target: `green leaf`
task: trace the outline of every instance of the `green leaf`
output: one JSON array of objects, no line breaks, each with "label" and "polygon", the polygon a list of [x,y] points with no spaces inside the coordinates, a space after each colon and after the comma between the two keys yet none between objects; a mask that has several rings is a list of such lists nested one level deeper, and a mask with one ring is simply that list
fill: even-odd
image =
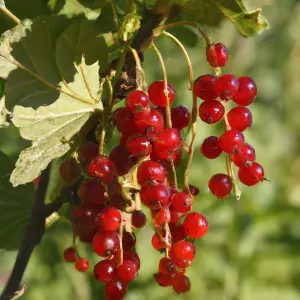
[{"label": "green leaf", "polygon": [[120,32],[120,37],[123,41],[127,41],[131,39],[133,36],[135,32],[137,32],[140,27],[140,20],[138,16],[131,14],[130,15],[126,15],[121,25]]},{"label": "green leaf", "polygon": [[155,7],[155,6],[157,2],[157,0],[145,0],[145,4],[146,8],[150,10],[154,7]]},{"label": "green leaf", "polygon": [[96,24],[98,32],[103,34],[111,32],[116,32],[117,30],[116,24],[115,23],[112,9],[111,5],[106,5],[101,11],[101,12],[96,21]]},{"label": "green leaf", "polygon": [[103,8],[106,4],[110,2],[110,0],[78,0],[82,5],[88,7],[92,9],[99,9]]},{"label": "green leaf", "polygon": [[30,213],[34,195],[34,191],[33,184],[31,184],[14,188],[9,181],[9,177],[14,167],[14,162],[6,155],[0,151],[0,166],[1,164],[0,173],[0,249],[12,250],[18,248]]}]

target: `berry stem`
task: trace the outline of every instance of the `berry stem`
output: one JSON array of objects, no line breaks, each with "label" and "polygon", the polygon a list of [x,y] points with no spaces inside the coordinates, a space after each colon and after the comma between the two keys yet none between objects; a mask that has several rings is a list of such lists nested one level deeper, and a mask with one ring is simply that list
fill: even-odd
[{"label": "berry stem", "polygon": [[52,226],[55,222],[59,220],[60,218],[59,214],[57,212],[53,212],[50,216],[47,217],[45,221],[45,225],[46,229]]},{"label": "berry stem", "polygon": [[105,136],[106,132],[104,126],[101,130],[100,140],[99,145],[99,154],[102,155],[103,155],[104,147]]},{"label": "berry stem", "polygon": [[14,15],[10,10],[6,8],[4,4],[0,4],[0,9],[12,20],[16,23],[18,24],[21,23],[21,20]]},{"label": "berry stem", "polygon": [[[167,240],[170,240],[171,242],[171,234],[170,230],[169,225],[166,221],[165,224],[165,228]],[[165,256],[169,258],[169,249],[167,246],[166,249]]]},{"label": "berry stem", "polygon": [[161,31],[168,28],[180,26],[184,25],[188,25],[193,27],[197,29],[199,32],[204,38],[206,42],[207,46],[211,45],[212,43],[210,39],[203,29],[197,24],[193,22],[183,21],[178,22],[169,24],[168,24],[161,26],[158,27],[153,30],[153,34],[155,35],[159,33]]},{"label": "berry stem", "polygon": [[122,221],[120,225],[119,232],[120,249],[119,265],[122,265],[123,263],[123,246],[122,242],[123,236],[123,225],[124,227],[123,220],[124,217],[122,213]]}]

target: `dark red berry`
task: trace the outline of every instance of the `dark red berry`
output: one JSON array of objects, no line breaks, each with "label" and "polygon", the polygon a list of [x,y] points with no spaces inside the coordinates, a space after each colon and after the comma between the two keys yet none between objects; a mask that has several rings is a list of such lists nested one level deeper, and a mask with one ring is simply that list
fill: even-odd
[{"label": "dark red berry", "polygon": [[136,242],[136,235],[135,237],[134,233],[130,233],[130,232],[125,231],[123,232],[122,241],[123,249],[125,250],[129,250],[135,246]]},{"label": "dark red berry", "polygon": [[99,145],[94,142],[88,142],[82,147],[80,151],[81,157],[83,161],[90,161],[95,157],[98,155],[99,151]]},{"label": "dark red berry", "polygon": [[200,105],[199,110],[199,116],[203,122],[207,123],[208,124],[213,124],[218,122],[223,118],[225,111],[224,106],[219,101],[215,100],[210,100],[212,101],[205,101]]},{"label": "dark red berry", "polygon": [[231,156],[231,158],[234,164],[239,167],[245,166],[250,164],[255,161],[256,157],[255,151],[253,147],[251,145],[247,144],[242,144]]},{"label": "dark red berry", "polygon": [[180,131],[181,130],[189,125],[191,116],[189,111],[187,107],[185,106],[180,105],[175,107],[171,110],[171,115],[172,127],[175,128]]},{"label": "dark red berry", "polygon": [[214,159],[220,156],[222,152],[222,150],[219,145],[219,138],[215,136],[210,136],[204,140],[200,148],[202,155],[209,159]]},{"label": "dark red berry", "polygon": [[107,282],[111,281],[113,278],[115,268],[113,263],[112,263],[108,260],[104,260],[97,263],[94,268],[94,276],[98,281]]},{"label": "dark red berry", "polygon": [[178,226],[172,229],[174,230],[170,231],[172,232],[172,236],[173,242],[177,242],[183,240],[187,237],[186,233],[185,233],[183,225],[182,224]]},{"label": "dark red berry", "polygon": [[189,291],[190,289],[190,281],[188,277],[184,275],[177,275],[173,278],[172,282],[174,291],[178,294],[185,293]]},{"label": "dark red berry", "polygon": [[81,171],[80,164],[76,162],[77,161],[73,158],[69,160],[65,160],[60,166],[60,170],[59,168],[61,179],[66,183],[70,185],[74,185],[81,175]]},{"label": "dark red berry", "polygon": [[121,222],[121,214],[119,210],[113,207],[107,207],[103,209],[97,218],[98,224],[102,230],[109,231],[115,231],[119,229]]},{"label": "dark red berry", "polygon": [[86,272],[89,268],[89,263],[87,259],[83,258],[78,258],[75,263],[75,268],[80,272]]},{"label": "dark red berry", "polygon": [[116,281],[112,280],[113,281],[109,281],[105,286],[105,296],[107,300],[120,300],[124,299],[125,296],[128,288],[127,284],[120,281]]},{"label": "dark red berry", "polygon": [[208,185],[210,190],[215,196],[219,198],[223,198],[229,195],[232,189],[232,183],[231,179],[228,175],[224,174],[216,174],[210,178]]},{"label": "dark red berry", "polygon": [[[148,93],[150,98],[150,101],[154,104],[161,107],[166,107],[167,103],[167,99],[165,94],[164,91],[164,81],[160,80],[161,81],[155,81],[151,84],[150,85],[148,89]],[[172,85],[168,84],[167,88],[169,93],[168,92],[169,104],[171,105],[173,102],[175,98],[175,91]]]},{"label": "dark red berry", "polygon": [[185,213],[190,211],[192,207],[193,201],[193,200],[188,193],[182,192],[178,192],[174,194],[171,199],[171,204],[173,209],[178,212]]},{"label": "dark red berry", "polygon": [[127,148],[130,153],[134,156],[138,158],[146,157],[152,153],[152,146],[150,142],[147,137],[143,136],[139,134],[134,134],[136,135],[132,135],[127,141]]},{"label": "dark red berry", "polygon": [[137,176],[138,181],[140,185],[144,185],[155,182],[158,183],[163,183],[166,177],[166,173],[165,168],[161,164],[151,160],[146,161],[142,162],[138,169]]},{"label": "dark red berry", "polygon": [[233,101],[239,105],[246,106],[250,105],[254,100],[257,94],[257,88],[255,83],[252,78],[251,78],[247,76],[243,76],[238,79],[239,84],[239,88],[236,94],[233,96],[232,101]]},{"label": "dark red berry", "polygon": [[226,64],[228,60],[228,51],[225,45],[224,45],[220,43],[215,43],[217,44],[213,44],[207,47],[206,54],[208,63],[213,67],[224,67]]},{"label": "dark red berry", "polygon": [[240,131],[231,129],[233,130],[228,130],[226,131],[220,136],[219,141],[219,145],[221,149],[225,152],[229,154],[232,154],[244,144],[244,137],[242,133]]},{"label": "dark red berry", "polygon": [[168,191],[166,186],[162,184],[158,184],[156,185],[148,185],[142,186],[141,192],[140,193],[141,197],[141,201],[147,206],[152,209],[158,209],[162,206],[167,205],[169,201],[170,195]]},{"label": "dark red berry", "polygon": [[99,255],[99,256],[106,257],[110,256],[117,252],[120,246],[119,236],[116,232],[108,231],[101,231],[96,234],[93,239],[93,246],[95,253]]},{"label": "dark red berry", "polygon": [[172,286],[173,284],[173,275],[168,274],[156,273],[158,274],[154,274],[154,278],[159,285],[163,287],[165,287]]},{"label": "dark red berry", "polygon": [[70,247],[66,249],[65,250],[63,254],[64,256],[64,260],[67,262],[74,262],[76,261],[78,257],[77,256],[76,249],[72,247]]},{"label": "dark red berry", "polygon": [[173,262],[170,258],[166,257],[165,257],[161,259],[159,263],[159,272],[163,274],[172,274],[174,271],[175,267]]},{"label": "dark red berry", "polygon": [[205,235],[208,230],[208,223],[205,217],[199,213],[195,212],[191,212],[193,213],[188,214],[185,219],[183,223],[184,230],[186,234],[187,235],[191,238],[200,238]]},{"label": "dark red berry", "polygon": [[127,136],[130,136],[136,132],[135,119],[133,112],[130,109],[126,108],[120,108],[116,113],[116,117],[115,115],[116,120],[116,124],[118,131]]},{"label": "dark red berry", "polygon": [[136,264],[131,260],[123,260],[123,264],[116,268],[116,273],[119,279],[123,282],[129,282],[133,280],[136,276],[137,269],[136,268]]},{"label": "dark red berry", "polygon": [[139,271],[140,267],[140,259],[137,253],[133,251],[124,251],[123,254],[123,259],[126,260],[130,260],[134,262],[136,266],[136,271]]},{"label": "dark red berry", "polygon": [[148,106],[150,100],[147,94],[139,90],[134,90],[134,91],[128,94],[126,101],[126,107],[132,111],[133,112],[139,112],[141,111]]},{"label": "dark red berry", "polygon": [[83,182],[80,186],[78,193],[79,197],[85,202],[87,202],[93,204],[99,204],[104,203],[107,199],[105,195],[105,188],[102,183],[98,182],[95,180],[88,180]]},{"label": "dark red berry", "polygon": [[189,184],[189,189],[192,196],[196,197],[200,192],[199,188],[198,188],[194,186]]},{"label": "dark red berry", "polygon": [[239,88],[239,81],[231,74],[227,74],[220,76],[217,80],[215,85],[215,89],[219,97],[223,100],[227,101],[231,99],[237,92]]},{"label": "dark red berry", "polygon": [[247,107],[242,106],[238,106],[230,110],[227,115],[228,122],[231,129],[235,129],[241,131],[241,132],[248,128],[252,125],[252,115],[250,111]]},{"label": "dark red berry", "polygon": [[248,186],[252,186],[255,185],[261,181],[265,180],[264,175],[264,171],[263,167],[259,164],[255,162],[253,162],[253,163],[247,166],[243,166],[239,168],[238,173],[239,180],[244,184]]},{"label": "dark red berry", "polygon": [[214,100],[218,97],[218,93],[216,92],[214,87],[216,82],[217,78],[215,75],[207,74],[208,75],[199,76],[201,77],[197,78],[194,84],[194,93],[195,95],[203,100],[209,101],[210,100]]},{"label": "dark red berry", "polygon": [[132,219],[131,217],[132,225],[136,228],[141,228],[145,225],[147,221],[147,217],[146,216],[142,211],[138,210],[137,210],[132,213]]},{"label": "dark red berry", "polygon": [[115,172],[115,168],[113,163],[107,156],[101,155],[99,155],[93,159],[90,163],[88,170],[88,172],[91,177],[98,178],[102,179],[104,183],[108,184],[112,181],[116,174]]},{"label": "dark red berry", "polygon": [[180,268],[184,268],[189,266],[193,260],[195,256],[196,251],[195,248],[193,244],[187,241],[180,241],[173,244],[170,250],[170,257],[173,261],[176,266]]}]

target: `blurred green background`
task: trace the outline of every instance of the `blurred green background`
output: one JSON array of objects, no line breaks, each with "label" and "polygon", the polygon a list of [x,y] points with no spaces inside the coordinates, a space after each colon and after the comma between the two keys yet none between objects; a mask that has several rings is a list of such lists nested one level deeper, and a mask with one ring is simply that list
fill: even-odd
[{"label": "blurred green background", "polygon": [[[238,203],[233,196],[223,200],[216,199],[208,192],[207,181],[213,174],[226,171],[224,157],[209,161],[201,156],[199,149],[202,140],[209,135],[221,134],[222,125],[211,126],[199,122],[195,156],[191,172],[191,184],[196,185],[202,191],[195,201],[194,210],[205,214],[209,222],[209,232],[203,239],[196,241],[197,255],[192,266],[187,272],[191,279],[192,291],[185,295],[177,295],[169,288],[160,288],[151,277],[157,270],[157,266],[160,255],[151,248],[152,227],[146,227],[137,233],[138,249],[142,262],[142,266],[138,277],[130,286],[126,300],[196,299],[219,300],[300,300],[300,121],[300,40],[299,36],[300,20],[300,2],[293,0],[249,0],[245,2],[249,8],[262,7],[264,14],[270,21],[271,29],[257,37],[246,39],[240,36],[232,24],[225,20],[218,29],[206,28],[213,41],[220,41],[229,47],[230,61],[224,72],[231,72],[237,76],[248,75],[254,78],[257,84],[259,94],[254,104],[250,107],[253,114],[254,122],[252,128],[245,132],[246,140],[256,148],[257,161],[265,167],[265,175],[270,180],[253,187],[240,186],[244,195]],[[80,274],[74,270],[74,266],[63,262],[62,251],[72,243],[71,226],[62,220],[50,228],[40,244],[36,249],[27,269],[23,282],[30,285],[22,299],[27,300],[61,300],[65,299],[80,300],[90,300],[103,299],[103,285],[95,281],[91,271],[87,274]],[[187,68],[183,55],[174,43],[165,37],[158,37],[157,44],[166,61],[169,80],[175,87],[177,92],[177,102],[191,107]],[[194,35],[188,35],[177,30],[175,34],[184,41],[191,56],[196,77],[211,71],[205,59],[205,43],[200,39],[196,41]],[[17,253],[0,250],[0,292],[13,265]],[[144,65],[148,82],[162,78],[155,54],[151,49],[146,53]],[[12,133],[9,142],[0,137],[0,149],[10,155],[16,155],[14,147],[10,147],[15,141]],[[96,263],[98,258],[92,255],[88,247],[82,245],[80,250]],[[179,179],[182,184],[182,170],[179,170]]]}]

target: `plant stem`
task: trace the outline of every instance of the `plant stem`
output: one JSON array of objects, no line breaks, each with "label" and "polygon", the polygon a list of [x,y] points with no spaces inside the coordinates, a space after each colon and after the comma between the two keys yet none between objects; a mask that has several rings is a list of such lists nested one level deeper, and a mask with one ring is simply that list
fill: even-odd
[{"label": "plant stem", "polygon": [[203,29],[197,24],[193,22],[183,21],[178,22],[169,24],[168,24],[161,26],[158,27],[153,30],[153,34],[158,34],[159,32],[168,28],[180,26],[184,25],[188,25],[193,27],[197,29],[199,32],[204,38],[206,42],[207,46],[211,45],[212,43],[210,39]]},{"label": "plant stem", "polygon": [[18,24],[21,23],[21,20],[14,15],[13,13],[4,6],[1,5],[0,8],[8,17],[16,23]]},{"label": "plant stem", "polygon": [[116,8],[117,6],[115,0],[111,0],[110,3],[111,1],[111,6],[113,14],[113,18],[116,25],[118,32],[119,30],[119,22],[117,12],[117,8]]}]

